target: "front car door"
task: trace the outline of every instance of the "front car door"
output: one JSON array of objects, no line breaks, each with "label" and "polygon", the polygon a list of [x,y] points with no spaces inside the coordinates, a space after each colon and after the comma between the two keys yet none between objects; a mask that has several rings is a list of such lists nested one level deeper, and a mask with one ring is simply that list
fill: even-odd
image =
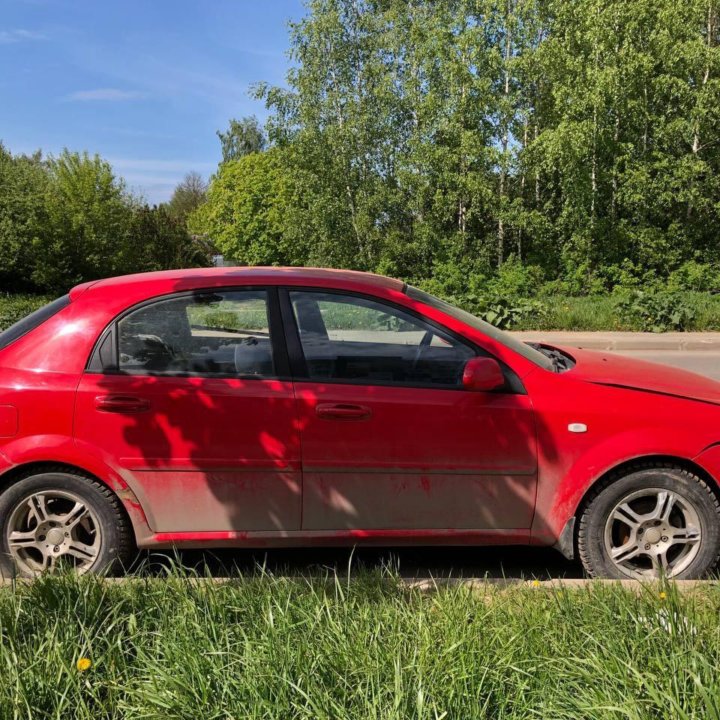
[{"label": "front car door", "polygon": [[404,309],[373,298],[332,291],[290,289],[282,292],[284,318],[294,356],[301,437],[304,486],[302,528],[308,531],[377,530],[493,530],[530,528],[534,507],[537,476],[535,429],[530,401],[517,382],[496,393],[464,391],[461,381],[465,361],[482,352],[470,343]]},{"label": "front car door", "polygon": [[201,291],[155,299],[129,310],[104,334],[78,389],[76,410],[76,442],[102,449],[108,463],[117,468],[141,501],[151,527],[155,532],[291,531],[300,529],[301,505],[300,453],[292,383],[287,378],[287,365],[275,289],[237,289]]}]

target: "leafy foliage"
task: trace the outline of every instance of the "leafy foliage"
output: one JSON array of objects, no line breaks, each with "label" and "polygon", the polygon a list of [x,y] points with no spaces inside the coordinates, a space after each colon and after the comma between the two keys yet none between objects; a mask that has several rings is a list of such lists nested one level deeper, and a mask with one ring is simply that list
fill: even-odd
[{"label": "leafy foliage", "polygon": [[45,201],[48,223],[44,233],[34,241],[34,264],[32,279],[38,287],[58,291],[86,280],[113,274],[117,270],[116,250],[130,223],[133,209],[122,182],[116,179],[109,164],[97,156],[65,152],[48,162],[48,185]]},{"label": "leafy foliage", "polygon": [[115,260],[118,273],[144,272],[171,268],[194,267],[207,265],[207,254],[203,247],[191,240],[183,222],[172,216],[170,208],[162,206],[149,207],[144,205],[133,212],[128,226],[117,247]]},{"label": "leafy foliage", "polygon": [[695,311],[680,293],[657,292],[638,290],[633,290],[628,293],[621,295],[616,304],[616,308],[620,317],[625,321],[643,331],[660,332],[671,330],[681,331],[686,330],[695,319]]},{"label": "leafy foliage", "polygon": [[714,0],[626,0],[567,2],[563,0],[450,0],[443,2],[392,0],[310,0],[306,17],[291,26],[292,67],[285,88],[256,86],[270,111],[269,141],[284,151],[284,174],[295,192],[278,200],[286,224],[274,225],[272,235],[293,233],[300,221],[307,239],[298,260],[431,280],[434,268],[452,266],[490,281],[498,268],[531,266],[566,294],[602,293],[618,284],[644,286],[648,276],[659,281],[688,262],[715,263],[720,210],[720,61],[718,5]]},{"label": "leafy foliage", "polygon": [[13,156],[0,145],[0,288],[5,291],[19,290],[61,293],[80,282],[126,272],[209,264],[207,250],[189,235],[184,223],[165,208],[150,208],[131,195],[106,161],[99,157],[65,151],[57,157]]},{"label": "leafy foliage", "polygon": [[51,298],[43,296],[0,293],[0,332],[17,322],[36,310],[43,305],[50,301]]},{"label": "leafy foliage", "polygon": [[255,115],[238,120],[231,118],[228,130],[224,132],[218,131],[217,135],[221,143],[222,157],[222,162],[237,160],[249,154],[261,152],[265,149],[267,142],[265,134]]},{"label": "leafy foliage", "polygon": [[334,266],[376,271],[408,279],[511,328],[552,317],[556,296],[599,296],[633,288],[650,295],[619,300],[627,324],[646,327],[688,327],[694,323],[668,292],[720,290],[717,233],[720,221],[720,14],[717,0],[503,0],[308,0],[306,17],[290,25],[291,67],[284,87],[255,86],[270,113],[266,129],[253,116],[232,121],[220,136],[223,158],[205,199],[201,180],[190,177],[178,187],[168,213],[144,210],[102,159],[65,152],[59,158],[13,157],[0,146],[0,288],[19,290],[59,291],[78,281],[129,270],[206,261],[183,225],[234,262]]},{"label": "leafy foliage", "polygon": [[234,160],[229,160],[221,165],[209,189],[207,201],[189,218],[189,226],[194,232],[208,236],[227,259],[240,264],[260,265],[303,264],[306,240],[299,224],[294,231],[289,217],[291,200],[294,189],[284,168],[282,152],[277,148],[263,153],[251,153]]},{"label": "leafy foliage", "polygon": [[199,208],[205,202],[208,186],[204,179],[196,172],[191,172],[186,174],[182,181],[175,189],[168,205],[168,210],[172,217],[184,223],[192,212]]},{"label": "leafy foliage", "polygon": [[532,319],[542,318],[545,314],[545,308],[541,302],[533,300],[516,300],[498,297],[489,299],[479,314],[485,321],[501,329],[512,329]]},{"label": "leafy foliage", "polygon": [[48,227],[48,210],[45,199],[49,182],[46,170],[40,157],[36,155],[31,157],[23,156],[15,158],[0,143],[0,289],[34,289],[31,278],[34,262],[34,248]]}]

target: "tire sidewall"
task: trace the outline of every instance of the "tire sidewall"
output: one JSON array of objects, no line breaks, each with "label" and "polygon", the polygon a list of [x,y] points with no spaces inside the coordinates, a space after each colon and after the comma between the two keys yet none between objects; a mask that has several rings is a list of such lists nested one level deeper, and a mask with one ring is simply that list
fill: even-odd
[{"label": "tire sidewall", "polygon": [[86,479],[67,473],[49,472],[27,477],[14,483],[0,495],[0,573],[4,578],[24,575],[12,559],[7,542],[7,524],[15,508],[30,495],[41,491],[62,490],[74,493],[82,498],[95,514],[100,525],[101,539],[100,550],[96,559],[87,572],[96,573],[112,566],[117,558],[118,536],[115,513],[103,495]]},{"label": "tire sidewall", "polygon": [[622,498],[638,490],[655,487],[671,491],[682,497],[693,505],[699,515],[701,532],[700,549],[690,565],[672,579],[694,579],[700,577],[712,569],[716,562],[720,543],[720,520],[717,502],[711,490],[700,479],[689,473],[678,469],[657,467],[635,471],[613,482],[599,492],[586,508],[581,518],[582,546],[581,556],[586,567],[592,576],[622,579],[634,579],[619,570],[606,553],[604,537],[606,522],[610,513]]}]

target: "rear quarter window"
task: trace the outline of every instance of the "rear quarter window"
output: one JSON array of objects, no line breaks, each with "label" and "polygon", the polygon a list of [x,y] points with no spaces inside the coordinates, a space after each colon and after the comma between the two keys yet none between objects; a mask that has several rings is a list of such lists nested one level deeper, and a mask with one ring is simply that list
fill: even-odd
[{"label": "rear quarter window", "polygon": [[35,311],[0,333],[0,350],[4,349],[13,343],[37,328],[49,319],[68,306],[71,301],[69,295],[65,295]]}]

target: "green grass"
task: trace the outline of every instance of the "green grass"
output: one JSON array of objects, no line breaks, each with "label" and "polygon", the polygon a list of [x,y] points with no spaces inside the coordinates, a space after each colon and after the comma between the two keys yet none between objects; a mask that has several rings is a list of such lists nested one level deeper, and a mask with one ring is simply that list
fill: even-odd
[{"label": "green grass", "polygon": [[[514,718],[635,718],[711,719],[720,717],[720,591],[716,585],[681,596],[671,586],[663,600],[657,588],[630,590],[614,585],[591,585],[587,590],[486,586],[474,592],[464,587],[444,587],[428,592],[406,588],[391,573],[372,573],[352,578],[289,579],[260,574],[223,583],[193,581],[176,572],[165,578],[141,578],[118,583],[58,576],[0,591],[0,718],[283,718],[431,719]],[[75,667],[79,658],[88,658],[93,665],[83,673]]]}]

